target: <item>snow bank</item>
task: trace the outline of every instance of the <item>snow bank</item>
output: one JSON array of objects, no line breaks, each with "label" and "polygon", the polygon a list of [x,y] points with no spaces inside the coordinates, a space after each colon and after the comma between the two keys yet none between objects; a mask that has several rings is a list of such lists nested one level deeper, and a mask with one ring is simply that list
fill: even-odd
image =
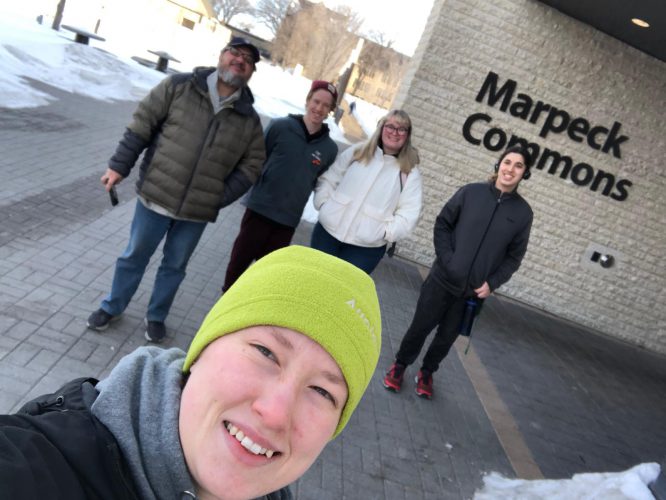
[{"label": "snow bank", "polygon": [[474,495],[474,500],[545,500],[655,500],[648,487],[659,476],[660,466],[656,463],[646,463],[637,465],[626,471],[615,473],[583,473],[574,475],[571,479],[557,480],[531,480],[509,479],[495,472],[489,474],[484,477],[484,487]]}]

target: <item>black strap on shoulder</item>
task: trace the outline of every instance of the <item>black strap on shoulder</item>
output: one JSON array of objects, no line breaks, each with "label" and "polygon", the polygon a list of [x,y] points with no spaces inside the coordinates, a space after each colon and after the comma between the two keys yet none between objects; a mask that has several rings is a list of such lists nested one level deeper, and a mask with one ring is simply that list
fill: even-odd
[{"label": "black strap on shoulder", "polygon": [[41,395],[26,403],[18,410],[17,414],[34,415],[39,415],[51,411],[85,410],[90,407],[91,402],[88,390],[84,395],[84,384],[89,384],[90,389],[98,383],[98,380],[94,378],[81,377],[73,380],[65,384],[55,392],[50,394]]}]

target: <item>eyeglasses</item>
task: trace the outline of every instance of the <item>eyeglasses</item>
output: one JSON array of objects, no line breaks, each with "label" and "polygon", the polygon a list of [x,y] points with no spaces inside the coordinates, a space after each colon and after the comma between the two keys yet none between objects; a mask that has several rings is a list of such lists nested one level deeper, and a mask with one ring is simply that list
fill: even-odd
[{"label": "eyeglasses", "polygon": [[404,136],[405,135],[409,132],[409,128],[405,127],[395,127],[394,125],[390,124],[385,124],[384,127],[389,133],[396,134],[400,136]]},{"label": "eyeglasses", "polygon": [[229,46],[226,50],[231,53],[232,56],[237,57],[241,57],[245,63],[250,64],[248,65],[254,66],[255,63],[253,55],[246,52],[240,50],[235,47]]}]

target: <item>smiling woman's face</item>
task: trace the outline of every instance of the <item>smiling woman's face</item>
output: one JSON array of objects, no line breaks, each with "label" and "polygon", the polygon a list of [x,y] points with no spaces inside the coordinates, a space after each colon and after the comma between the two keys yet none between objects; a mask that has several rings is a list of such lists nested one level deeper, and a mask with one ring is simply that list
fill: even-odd
[{"label": "smiling woman's face", "polygon": [[526,169],[524,157],[520,154],[511,152],[503,157],[499,165],[495,185],[497,189],[503,192],[510,192],[514,190],[522,178]]},{"label": "smiling woman's face", "polygon": [[179,416],[180,438],[188,468],[197,486],[199,499],[246,499],[258,497],[277,490],[299,478],[311,465],[335,432],[348,392],[341,370],[331,356],[318,344],[303,334],[281,327],[255,326],[219,338],[206,347],[191,368],[189,378],[183,390]]},{"label": "smiling woman's face", "polygon": [[382,139],[383,149],[385,154],[398,154],[402,148],[406,141],[409,133],[409,125],[400,120],[398,116],[390,116],[386,121],[382,129]]}]

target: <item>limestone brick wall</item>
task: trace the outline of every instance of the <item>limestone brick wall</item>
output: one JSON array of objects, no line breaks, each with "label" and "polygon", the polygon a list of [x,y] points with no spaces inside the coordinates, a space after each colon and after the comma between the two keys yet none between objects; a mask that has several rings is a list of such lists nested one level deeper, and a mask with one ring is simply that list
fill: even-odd
[{"label": "limestone brick wall", "polygon": [[[666,353],[666,171],[666,130],[664,116],[666,97],[666,64],[534,0],[435,0],[433,11],[394,104],[410,112],[414,126],[414,141],[420,152],[425,186],[423,215],[412,237],[398,246],[400,255],[427,266],[433,261],[432,227],[442,205],[463,184],[488,178],[499,152],[489,150],[482,140],[489,132],[491,149],[501,144],[501,135],[522,137],[543,151],[547,149],[572,159],[571,169],[549,173],[549,163],[532,169],[532,179],[521,183],[520,191],[536,213],[529,248],[520,270],[498,292],[567,319],[658,352]],[[580,117],[573,137],[566,131],[540,134],[549,111],[537,116],[533,123],[518,116],[530,99],[567,112],[571,121]],[[487,96],[476,100],[490,72],[497,75],[496,95],[509,79],[517,84],[511,102],[522,101],[522,108],[501,108],[502,99],[491,105]],[[471,124],[468,134],[481,143],[475,145],[464,138],[463,128],[476,113],[488,116]],[[594,149],[583,136],[584,122],[598,134],[590,140],[602,149]],[[614,266],[602,268],[599,257],[606,254],[614,256]],[[615,123],[621,124],[614,140],[607,140]],[[563,122],[563,115],[552,116],[555,127]],[[592,176],[601,176],[594,191]]]}]

